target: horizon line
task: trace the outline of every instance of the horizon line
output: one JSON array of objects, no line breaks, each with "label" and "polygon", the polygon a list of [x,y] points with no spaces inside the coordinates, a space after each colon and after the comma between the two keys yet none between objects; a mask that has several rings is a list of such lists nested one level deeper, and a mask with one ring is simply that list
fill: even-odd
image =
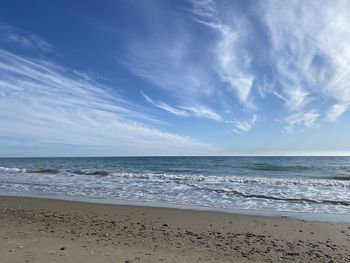
[{"label": "horizon line", "polygon": [[104,156],[0,156],[0,159],[14,158],[148,158],[163,158],[174,157],[172,158],[181,157],[235,157],[288,157],[350,157],[350,154],[346,155],[325,155],[321,154],[323,155],[136,155]]}]

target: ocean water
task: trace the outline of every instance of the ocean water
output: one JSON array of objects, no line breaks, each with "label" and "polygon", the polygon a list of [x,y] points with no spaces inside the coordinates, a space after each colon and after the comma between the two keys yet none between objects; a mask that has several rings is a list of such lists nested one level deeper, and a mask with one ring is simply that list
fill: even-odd
[{"label": "ocean water", "polygon": [[116,202],[123,201],[157,203],[163,206],[183,205],[190,207],[194,206],[211,209],[285,211],[293,212],[350,214],[350,157],[131,157],[109,158],[0,158],[0,194],[25,195],[36,195],[69,199],[79,198],[108,199]]}]

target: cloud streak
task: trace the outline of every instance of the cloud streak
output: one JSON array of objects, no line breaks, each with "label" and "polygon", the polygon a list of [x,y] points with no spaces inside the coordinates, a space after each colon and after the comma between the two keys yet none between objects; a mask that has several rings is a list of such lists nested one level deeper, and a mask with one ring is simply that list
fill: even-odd
[{"label": "cloud streak", "polygon": [[258,117],[256,116],[258,115],[253,115],[249,120],[243,121],[235,121],[235,126],[234,130],[236,133],[245,132],[246,132],[252,129],[253,126],[256,122]]},{"label": "cloud streak", "polygon": [[53,48],[51,45],[39,36],[37,35],[28,33],[18,29],[12,27],[6,24],[0,23],[0,41],[5,42],[13,43],[21,45],[23,47],[33,49],[37,49],[41,51],[48,52],[52,50]]},{"label": "cloud streak", "polygon": [[330,107],[330,108],[326,114],[325,119],[325,121],[330,122],[334,122],[350,108],[350,103],[345,103],[347,104],[336,104]]},{"label": "cloud streak", "polygon": [[141,90],[141,94],[145,99],[145,100],[154,106],[168,112],[177,116],[186,117],[190,117],[192,116],[200,118],[204,118],[213,120],[217,121],[221,121],[222,117],[217,113],[213,110],[208,107],[202,105],[190,106],[182,106],[174,107],[161,101],[157,101],[157,102],[152,99],[143,92]]},{"label": "cloud streak", "polygon": [[311,111],[303,113],[297,113],[287,116],[285,120],[286,124],[285,129],[285,131],[290,132],[291,132],[298,126],[310,128],[311,127],[315,127],[320,116],[320,114],[315,110],[311,110]]}]

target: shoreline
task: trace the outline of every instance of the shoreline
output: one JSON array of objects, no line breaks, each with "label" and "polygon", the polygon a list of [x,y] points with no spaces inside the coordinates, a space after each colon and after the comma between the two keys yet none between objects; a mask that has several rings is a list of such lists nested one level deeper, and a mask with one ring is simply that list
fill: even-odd
[{"label": "shoreline", "polygon": [[40,198],[0,196],[0,253],[6,262],[77,262],[83,260],[87,262],[230,262],[274,262],[278,261],[289,262],[350,262],[350,224],[317,222],[281,217],[268,217],[253,215],[246,215],[208,211],[185,210],[170,208],[91,203]]},{"label": "shoreline", "polygon": [[41,199],[66,201],[86,203],[94,204],[109,205],[130,206],[143,207],[158,208],[173,209],[193,211],[199,211],[220,213],[238,215],[258,216],[274,218],[287,218],[296,219],[314,222],[343,223],[350,223],[350,214],[327,213],[315,212],[280,211],[261,210],[243,209],[216,208],[201,206],[194,206],[181,204],[159,203],[143,201],[134,201],[118,199],[100,198],[73,196],[69,196],[67,197],[55,195],[18,193],[8,192],[0,192],[0,198],[5,197],[35,198]]}]

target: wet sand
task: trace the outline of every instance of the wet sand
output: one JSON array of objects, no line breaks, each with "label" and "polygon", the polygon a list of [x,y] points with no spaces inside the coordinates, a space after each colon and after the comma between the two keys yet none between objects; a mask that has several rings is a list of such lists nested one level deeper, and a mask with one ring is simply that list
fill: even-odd
[{"label": "wet sand", "polygon": [[283,217],[278,218],[200,211],[120,205],[96,204],[70,201],[17,197],[0,197],[0,262],[86,262],[236,262],[350,262],[350,224],[305,221]]}]

